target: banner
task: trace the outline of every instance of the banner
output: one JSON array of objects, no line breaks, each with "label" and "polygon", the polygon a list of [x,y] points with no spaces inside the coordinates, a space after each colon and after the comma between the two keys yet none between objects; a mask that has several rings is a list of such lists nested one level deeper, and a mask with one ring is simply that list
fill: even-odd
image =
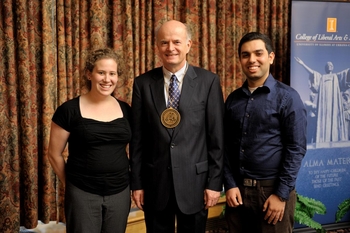
[{"label": "banner", "polygon": [[308,112],[308,138],[307,153],[304,159],[298,176],[296,188],[297,194],[307,198],[311,198],[315,205],[324,208],[324,213],[315,213],[313,220],[321,224],[349,221],[350,217],[348,209],[350,205],[350,99],[350,25],[349,21],[350,9],[350,3],[340,2],[292,1],[291,44],[291,86],[299,92]]}]

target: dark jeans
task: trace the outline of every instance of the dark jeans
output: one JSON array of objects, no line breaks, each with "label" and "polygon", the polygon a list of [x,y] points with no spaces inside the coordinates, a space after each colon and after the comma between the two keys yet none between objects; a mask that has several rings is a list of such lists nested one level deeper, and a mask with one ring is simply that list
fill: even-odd
[{"label": "dark jeans", "polygon": [[243,200],[243,205],[238,207],[233,208],[226,205],[225,215],[228,225],[230,233],[292,233],[293,228],[294,224],[294,214],[296,199],[296,193],[294,189],[290,194],[289,199],[286,203],[284,215],[282,222],[277,222],[276,225],[270,224],[264,219],[266,212],[263,212],[263,206],[268,197],[272,194],[274,188],[273,186],[267,187],[246,187],[242,186],[239,187]]}]

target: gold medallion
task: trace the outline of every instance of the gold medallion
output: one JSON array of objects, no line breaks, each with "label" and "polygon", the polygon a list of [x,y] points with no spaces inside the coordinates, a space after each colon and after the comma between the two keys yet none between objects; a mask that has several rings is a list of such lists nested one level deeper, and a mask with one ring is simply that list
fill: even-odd
[{"label": "gold medallion", "polygon": [[172,108],[168,108],[162,112],[161,117],[161,121],[163,125],[167,128],[175,128],[180,122],[181,118],[180,114],[176,109]]}]

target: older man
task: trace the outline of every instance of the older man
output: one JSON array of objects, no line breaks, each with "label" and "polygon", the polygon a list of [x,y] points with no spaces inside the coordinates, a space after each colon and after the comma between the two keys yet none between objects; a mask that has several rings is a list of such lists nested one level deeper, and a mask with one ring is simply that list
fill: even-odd
[{"label": "older man", "polygon": [[161,25],[156,34],[158,50],[163,66],[147,72],[136,78],[134,82],[132,102],[133,118],[133,137],[130,147],[132,196],[138,208],[144,210],[147,232],[162,232],[167,233],[175,231],[175,216],[177,224],[177,233],[204,233],[208,211],[209,207],[216,205],[222,188],[223,152],[223,116],[224,108],[223,97],[218,76],[213,73],[203,69],[189,65],[186,60],[186,56],[192,46],[191,35],[186,25],[178,21],[172,20]]}]

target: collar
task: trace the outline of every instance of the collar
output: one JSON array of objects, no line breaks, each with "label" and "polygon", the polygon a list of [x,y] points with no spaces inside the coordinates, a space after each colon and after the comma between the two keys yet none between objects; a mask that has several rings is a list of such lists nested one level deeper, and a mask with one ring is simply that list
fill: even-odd
[{"label": "collar", "polygon": [[[260,89],[262,91],[269,93],[274,87],[277,81],[275,79],[270,73],[269,75],[265,81],[263,85],[264,86],[258,87],[256,91]],[[246,93],[249,93],[250,96],[250,91],[249,91],[247,79],[242,86],[242,90]]]},{"label": "collar", "polygon": [[188,63],[186,62],[184,66],[179,70],[177,72],[173,73],[169,71],[163,66],[162,68],[164,76],[165,81],[168,83],[170,82],[170,79],[173,74],[176,75],[177,78],[180,83],[182,83],[186,72],[188,67]]}]

